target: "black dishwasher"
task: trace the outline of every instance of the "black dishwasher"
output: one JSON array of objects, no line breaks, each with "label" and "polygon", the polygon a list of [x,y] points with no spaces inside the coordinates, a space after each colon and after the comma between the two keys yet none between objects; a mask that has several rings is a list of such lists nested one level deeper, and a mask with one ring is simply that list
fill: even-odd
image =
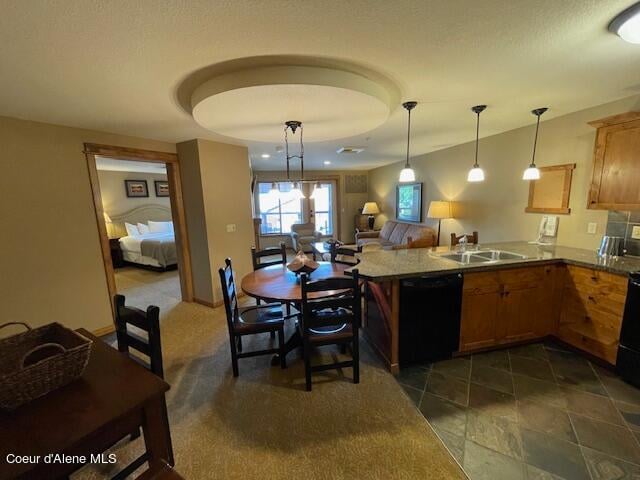
[{"label": "black dishwasher", "polygon": [[629,274],[628,288],[624,314],[622,322],[616,366],[617,373],[626,381],[640,388],[640,272]]},{"label": "black dishwasher", "polygon": [[432,361],[451,358],[453,352],[458,350],[460,331],[460,324],[463,278],[461,273],[431,277],[423,277],[400,280],[399,359],[401,366],[419,362]]}]

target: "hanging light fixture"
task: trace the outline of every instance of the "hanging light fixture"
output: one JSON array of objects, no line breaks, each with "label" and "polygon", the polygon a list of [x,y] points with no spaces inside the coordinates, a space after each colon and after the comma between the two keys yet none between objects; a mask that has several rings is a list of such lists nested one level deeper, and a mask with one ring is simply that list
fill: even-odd
[{"label": "hanging light fixture", "polygon": [[486,109],[486,105],[477,105],[471,109],[477,116],[476,134],[475,155],[475,161],[472,169],[468,173],[467,182],[482,182],[485,178],[483,170],[480,167],[478,163],[479,130],[479,123],[480,113]]},{"label": "hanging light fixture", "polygon": [[306,198],[301,190],[299,182],[297,182],[297,181],[293,183],[293,187],[291,191],[291,194],[297,199],[302,199]]},{"label": "hanging light fixture", "polygon": [[317,182],[314,184],[314,188],[312,193],[310,196],[311,199],[316,199],[317,196],[321,187],[319,182]]},{"label": "hanging light fixture", "polygon": [[278,197],[280,193],[278,186],[279,185],[275,182],[272,182],[270,192],[269,190],[269,195]]},{"label": "hanging light fixture", "polygon": [[538,180],[540,177],[540,173],[539,169],[535,166],[535,157],[537,142],[539,127],[540,120],[540,116],[546,112],[549,108],[544,107],[542,108],[534,109],[531,113],[537,116],[536,130],[535,134],[533,150],[532,161],[528,168],[524,172],[523,176],[523,180]]},{"label": "hanging light fixture", "polygon": [[[285,144],[285,149],[287,173],[287,179],[290,180],[290,161],[293,159],[299,159],[301,167],[300,179],[300,183],[304,183],[304,156],[303,133],[303,129],[302,122],[298,121],[286,121],[284,130]],[[297,129],[300,129],[300,149],[298,155],[291,155],[289,151],[288,133],[289,129],[295,135]],[[299,199],[304,199],[305,197],[300,188],[298,181],[293,182],[292,194]]]},{"label": "hanging light fixture", "polygon": [[401,171],[399,177],[399,182],[405,183],[408,182],[415,182],[415,172],[411,167],[409,162],[410,148],[411,115],[411,110],[417,106],[417,102],[413,101],[409,101],[402,104],[402,105],[408,112],[408,124],[407,143],[406,162],[404,167]]}]

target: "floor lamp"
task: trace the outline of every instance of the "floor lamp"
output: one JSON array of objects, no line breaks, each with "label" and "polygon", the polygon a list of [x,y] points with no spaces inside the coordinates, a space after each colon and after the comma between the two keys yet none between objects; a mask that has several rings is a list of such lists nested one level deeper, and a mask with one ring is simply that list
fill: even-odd
[{"label": "floor lamp", "polygon": [[451,202],[447,201],[431,201],[429,207],[427,215],[428,218],[438,219],[438,224],[437,239],[436,246],[439,246],[440,239],[441,221],[442,219],[453,218],[452,211],[452,206]]}]

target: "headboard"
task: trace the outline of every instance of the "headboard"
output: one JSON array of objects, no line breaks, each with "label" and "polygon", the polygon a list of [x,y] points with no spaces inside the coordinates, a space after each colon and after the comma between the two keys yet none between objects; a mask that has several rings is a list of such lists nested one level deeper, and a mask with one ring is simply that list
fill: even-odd
[{"label": "headboard", "polygon": [[125,222],[133,224],[141,223],[145,223],[150,220],[153,221],[172,221],[171,209],[167,206],[148,204],[139,206],[125,212],[117,214],[106,212],[111,219],[112,223],[107,225],[107,229],[109,233],[109,238],[117,238],[128,235],[124,225]]}]

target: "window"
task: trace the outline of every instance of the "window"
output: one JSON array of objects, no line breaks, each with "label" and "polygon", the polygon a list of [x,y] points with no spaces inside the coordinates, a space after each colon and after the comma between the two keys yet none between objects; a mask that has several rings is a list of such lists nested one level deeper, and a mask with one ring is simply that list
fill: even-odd
[{"label": "window", "polygon": [[320,183],[318,188],[315,190],[315,194],[313,200],[314,204],[313,206],[314,210],[315,224],[316,229],[324,235],[332,235],[334,231],[333,224],[333,183]]},{"label": "window", "polygon": [[258,204],[261,221],[261,234],[270,235],[290,234],[291,230],[291,225],[295,223],[302,223],[302,204],[301,200],[294,197],[291,193],[293,186],[292,182],[281,182],[277,183],[280,193],[279,195],[271,195],[272,182],[260,182],[258,185]]}]

